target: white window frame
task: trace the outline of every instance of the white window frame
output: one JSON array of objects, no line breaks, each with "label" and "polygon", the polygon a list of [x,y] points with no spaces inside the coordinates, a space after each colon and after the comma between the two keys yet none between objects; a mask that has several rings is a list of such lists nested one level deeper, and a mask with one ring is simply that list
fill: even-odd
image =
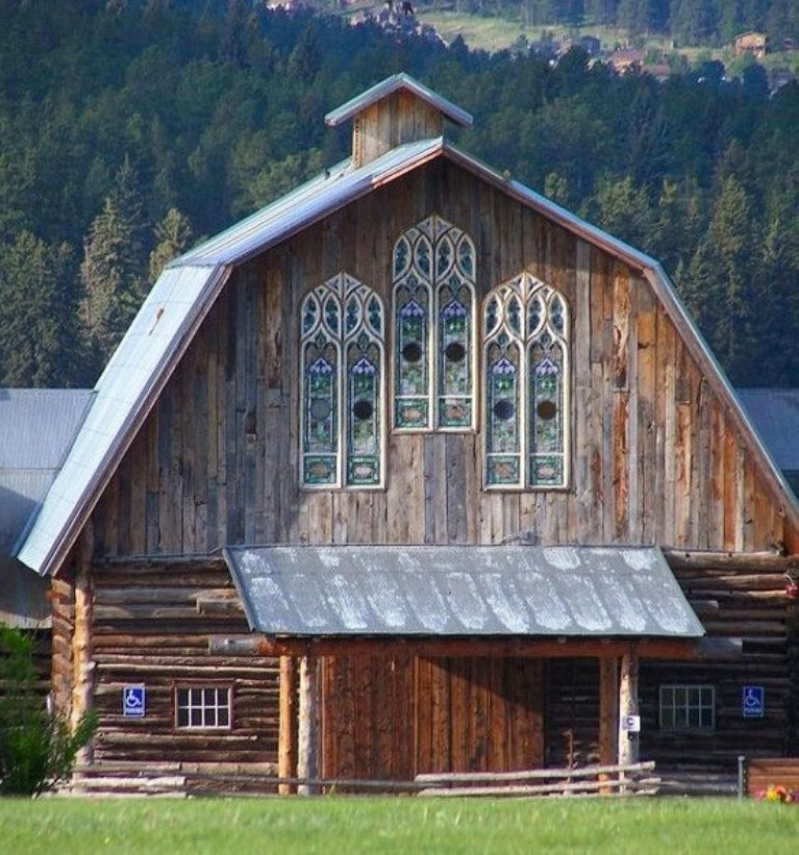
[{"label": "white window frame", "polygon": [[[697,732],[710,733],[716,730],[716,693],[715,686],[707,684],[663,684],[659,690],[659,726],[662,731],[671,732]],[[704,723],[708,714],[710,723]]]},{"label": "white window frame", "polygon": [[[232,686],[209,685],[198,685],[186,686],[175,686],[174,696],[175,700],[175,727],[181,730],[232,730],[233,707]],[[186,720],[182,721],[184,713]]]}]

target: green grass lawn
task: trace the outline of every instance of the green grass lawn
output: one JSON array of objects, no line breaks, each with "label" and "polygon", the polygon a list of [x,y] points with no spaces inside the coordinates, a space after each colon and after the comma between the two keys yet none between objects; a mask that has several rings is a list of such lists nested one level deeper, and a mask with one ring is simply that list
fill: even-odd
[{"label": "green grass lawn", "polygon": [[729,799],[681,799],[677,798],[493,800],[341,797],[310,799],[273,797],[257,799],[105,799],[47,798],[36,800],[0,799],[0,852],[24,855],[111,852],[121,855],[129,853],[194,853],[371,853],[558,853],[624,853],[670,855],[712,853],[716,855],[776,855],[799,852],[799,807]]}]

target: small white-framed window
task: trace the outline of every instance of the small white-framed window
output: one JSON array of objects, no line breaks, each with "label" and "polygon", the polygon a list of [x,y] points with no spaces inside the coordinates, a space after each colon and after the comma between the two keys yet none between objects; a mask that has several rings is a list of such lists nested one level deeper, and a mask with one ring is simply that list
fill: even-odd
[{"label": "small white-framed window", "polygon": [[712,731],[715,727],[715,686],[708,685],[674,684],[660,686],[659,711],[659,722],[661,730],[680,731]]},{"label": "small white-framed window", "polygon": [[175,691],[176,717],[177,728],[196,729],[230,729],[232,719],[232,693],[230,687],[220,687],[177,687]]}]

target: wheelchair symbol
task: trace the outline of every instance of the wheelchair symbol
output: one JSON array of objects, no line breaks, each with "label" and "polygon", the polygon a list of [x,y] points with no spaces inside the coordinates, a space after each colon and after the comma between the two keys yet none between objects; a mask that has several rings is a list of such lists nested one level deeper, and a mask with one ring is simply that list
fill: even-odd
[{"label": "wheelchair symbol", "polygon": [[764,713],[764,689],[760,686],[745,686],[743,689],[743,716],[748,718],[753,717],[763,717]]},{"label": "wheelchair symbol", "polygon": [[127,717],[144,717],[145,711],[145,686],[125,686],[123,689],[123,714]]}]

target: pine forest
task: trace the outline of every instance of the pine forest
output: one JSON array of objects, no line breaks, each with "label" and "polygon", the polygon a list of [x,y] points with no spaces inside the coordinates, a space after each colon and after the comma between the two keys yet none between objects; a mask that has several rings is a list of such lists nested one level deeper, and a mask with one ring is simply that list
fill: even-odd
[{"label": "pine forest", "polygon": [[696,47],[691,60],[672,64],[665,74],[620,72],[576,43],[554,59],[524,46],[492,52],[471,48],[461,37],[448,42],[422,29],[384,26],[378,13],[357,20],[333,3],[287,10],[241,0],[0,0],[0,386],[91,386],[165,262],[348,155],[349,128],[326,128],[323,115],[386,76],[403,70],[474,115],[473,127],[450,134],[459,147],[660,260],[730,378],[736,386],[799,386],[799,84],[792,75],[777,87],[763,64],[748,58],[732,70],[709,52],[744,31],[764,30],[789,58],[799,42],[799,5],[791,0],[609,0],[605,2],[456,0],[457,9],[544,25],[624,27],[633,40],[663,32],[675,44]]}]

